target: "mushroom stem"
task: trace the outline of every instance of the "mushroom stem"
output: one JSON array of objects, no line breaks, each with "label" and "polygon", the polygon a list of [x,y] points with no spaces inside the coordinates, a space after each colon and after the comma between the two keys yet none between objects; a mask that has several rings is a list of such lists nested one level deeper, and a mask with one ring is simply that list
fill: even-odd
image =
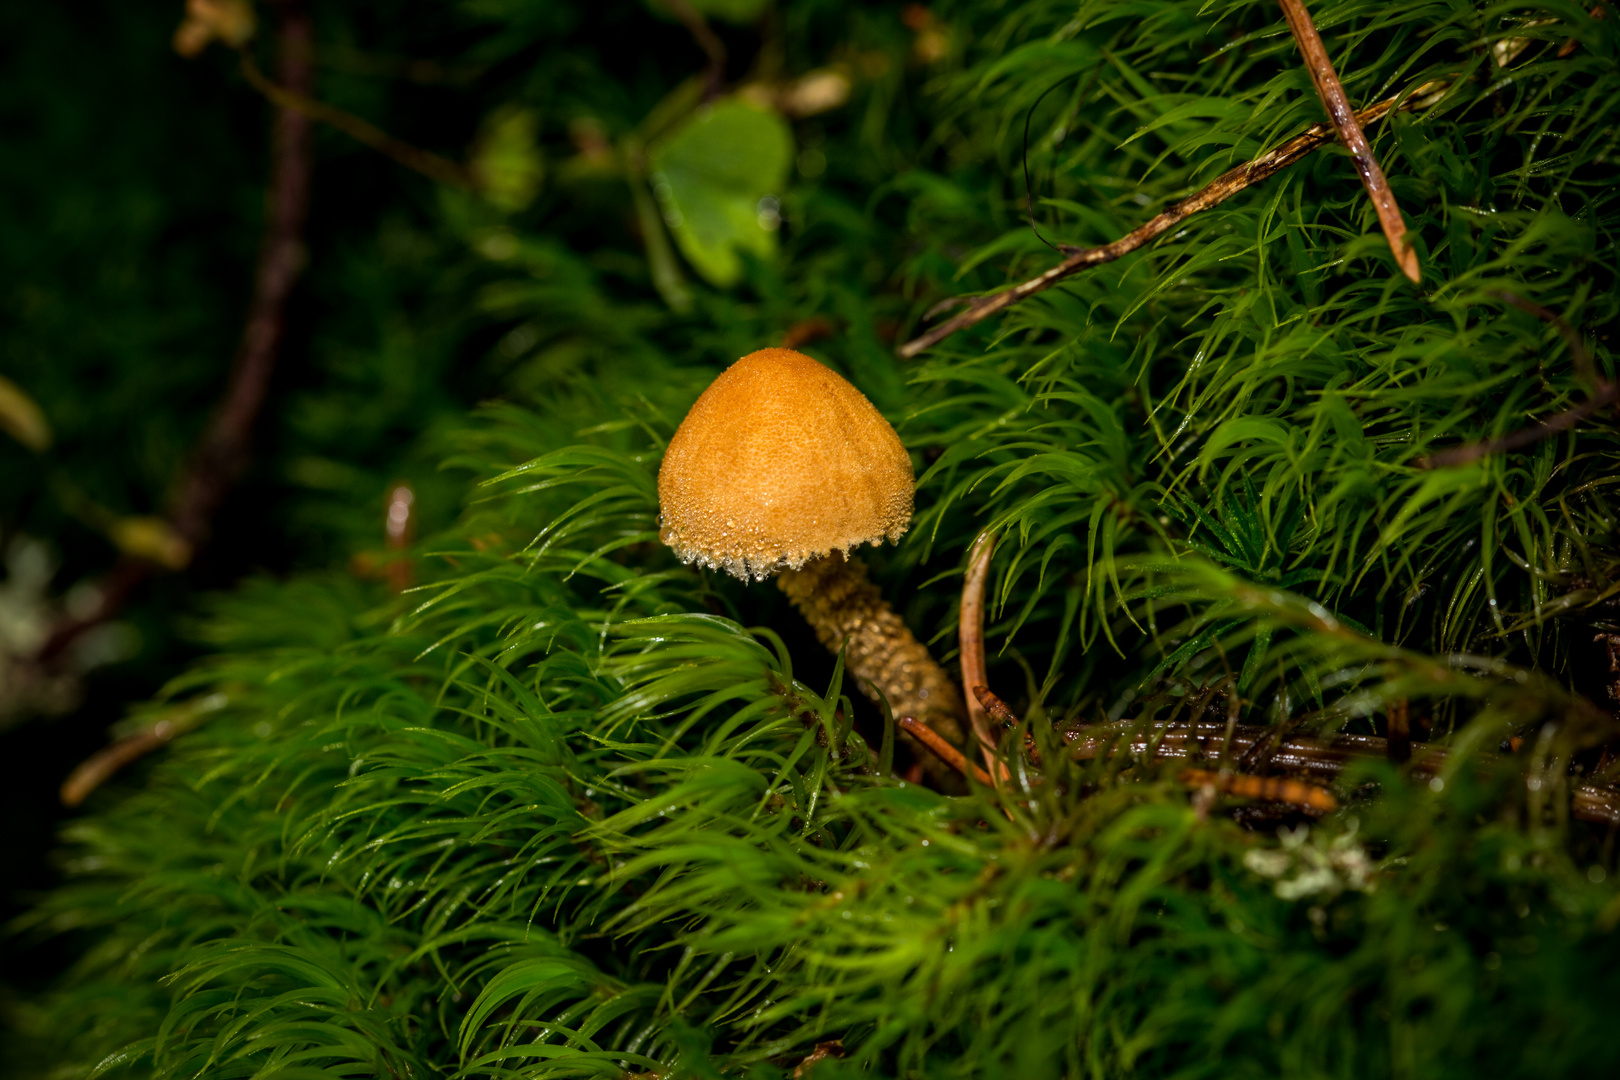
[{"label": "mushroom stem", "polygon": [[880,691],[896,716],[910,715],[958,745],[962,744],[965,709],[961,694],[941,667],[869,580],[863,562],[837,552],[809,561],[799,570],[783,570],[777,584],[811,625],[820,641],[833,652],[845,647],[845,669],[860,678],[863,692],[876,701]]}]

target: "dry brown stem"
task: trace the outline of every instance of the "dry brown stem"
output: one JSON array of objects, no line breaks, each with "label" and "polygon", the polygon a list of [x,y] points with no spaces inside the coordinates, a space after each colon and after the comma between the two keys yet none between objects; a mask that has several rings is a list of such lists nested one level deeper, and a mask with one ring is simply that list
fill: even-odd
[{"label": "dry brown stem", "polygon": [[327,124],[403,166],[444,184],[469,189],[478,187],[467,169],[453,161],[396,138],[367,121],[312,97],[306,89],[300,90],[284,80],[280,85],[266,77],[259,69],[248,50],[241,51],[241,69],[248,82],[282,110],[296,112],[312,120]]},{"label": "dry brown stem", "polygon": [[1571,352],[1571,361],[1578,377],[1594,386],[1591,396],[1585,401],[1552,417],[1498,438],[1451,447],[1417,459],[1415,464],[1417,468],[1430,469],[1469,464],[1494,454],[1515,451],[1572,428],[1587,418],[1620,400],[1620,383],[1607,381],[1598,376],[1591,355],[1579,333],[1562,317],[1546,307],[1527,301],[1508,291],[1496,291],[1494,296],[1553,325],[1565,340]]},{"label": "dry brown stem", "polygon": [[1543,421],[1495,439],[1448,448],[1417,460],[1417,467],[1430,469],[1469,464],[1491,455],[1519,450],[1549,437],[1571,429],[1587,418],[1620,400],[1620,383],[1604,383],[1599,391],[1586,401]]},{"label": "dry brown stem", "polygon": [[[1009,707],[985,685],[975,685],[970,688],[970,692],[991,719],[1009,729],[1017,728],[1022,723]],[[1024,737],[1025,754],[1030,762],[1038,766],[1040,761],[1040,755],[1032,734],[1026,730]],[[1005,765],[1001,765],[1001,774],[1005,777],[1008,773]]]},{"label": "dry brown stem", "polygon": [[95,753],[77,766],[62,784],[59,794],[62,804],[70,808],[79,806],[90,794],[122,769],[167,744],[176,734],[169,725],[162,723],[125,737]]},{"label": "dry brown stem", "polygon": [[1305,59],[1307,68],[1341,142],[1346,146],[1372,202],[1392,251],[1403,272],[1414,284],[1422,280],[1418,257],[1406,237],[1406,228],[1395,198],[1363,132],[1356,113],[1350,104],[1320,37],[1302,0],[1280,0],[1285,18]]},{"label": "dry brown stem", "polygon": [[659,0],[663,5],[682,22],[706,57],[704,101],[711,101],[718,97],[724,87],[724,81],[727,52],[723,42],[718,38],[702,13],[688,0]]},{"label": "dry brown stem", "polygon": [[1249,798],[1295,805],[1315,813],[1328,813],[1337,809],[1338,801],[1330,791],[1317,785],[1297,780],[1200,769],[1184,769],[1178,775],[1178,781],[1191,787],[1202,788],[1243,798]]},{"label": "dry brown stem", "polygon": [[[846,670],[855,677],[863,693],[874,701],[886,700],[894,714],[914,717],[953,744],[963,741],[962,722],[966,714],[962,698],[947,674],[868,579],[863,562],[837,552],[776,575],[777,584],[811,626],[821,643],[833,652],[844,651]],[[952,776],[928,756],[919,759],[936,783],[950,781]],[[913,739],[906,739],[914,751],[920,749]]]},{"label": "dry brown stem", "polygon": [[[1133,722],[1118,722],[1065,733],[1073,759],[1084,760],[1124,753],[1155,760],[1206,760],[1220,763],[1237,759],[1257,745],[1272,740],[1272,729],[1254,726],[1207,723],[1141,730]],[[1296,735],[1276,741],[1268,762],[1275,768],[1291,773],[1322,779],[1337,777],[1350,763],[1388,757],[1387,740],[1378,737],[1341,734],[1325,740]],[[1589,783],[1572,787],[1572,814],[1578,820],[1620,826],[1620,792]],[[1440,773],[1448,756],[1445,748],[1413,743],[1409,773],[1417,779],[1431,779]]]},{"label": "dry brown stem", "polygon": [[[1316,124],[1260,157],[1225,172],[1201,190],[1114,242],[1098,247],[1080,249],[1041,274],[1007,290],[966,301],[968,309],[898,348],[897,355],[910,359],[958,331],[989,318],[1028,297],[1045,290],[1080,271],[1115,260],[1137,250],[1172,229],[1192,215],[1211,208],[1242,191],[1270,178],[1336,138],[1331,124]],[[1354,113],[1358,125],[1365,126],[1379,120],[1395,108],[1399,98],[1391,98]]]},{"label": "dry brown stem", "polygon": [[900,716],[897,720],[898,725],[941,761],[965,777],[971,774],[980,783],[987,786],[992,784],[991,776],[977,764],[968,761],[965,756],[937,732],[924,723],[910,716]]},{"label": "dry brown stem", "polygon": [[215,693],[173,707],[146,727],[122,738],[92,755],[75,768],[59,789],[59,798],[66,807],[77,807],[100,786],[124,768],[166,745],[175,738],[201,725],[209,715],[225,705],[228,701],[224,693]]},{"label": "dry brown stem", "polygon": [[987,767],[994,769],[996,765],[994,754],[998,741],[990,727],[985,708],[975,692],[988,683],[984,646],[985,595],[996,538],[993,533],[983,533],[976,539],[969,552],[960,605],[959,625],[962,686],[969,689],[966,699],[969,720]]},{"label": "dry brown stem", "polygon": [[830,1058],[842,1059],[847,1053],[841,1040],[830,1040],[817,1043],[811,1053],[804,1058],[794,1069],[791,1075],[791,1080],[806,1080],[816,1065]]},{"label": "dry brown stem", "polygon": [[[284,334],[286,305],[305,262],[304,238],[313,161],[310,117],[296,109],[280,104],[274,115],[268,221],[257,264],[253,297],[226,391],[210,424],[196,446],[179,481],[168,518],[177,533],[195,550],[206,540],[212,517],[248,461],[253,426],[264,401]],[[158,567],[148,560],[127,555],[99,582],[98,601],[87,614],[61,622],[38,653],[41,663],[53,662],[86,631],[110,619],[124,607],[133,591]],[[310,17],[301,2],[286,0],[278,5],[279,78],[293,97],[307,93],[313,82],[313,32]]]}]

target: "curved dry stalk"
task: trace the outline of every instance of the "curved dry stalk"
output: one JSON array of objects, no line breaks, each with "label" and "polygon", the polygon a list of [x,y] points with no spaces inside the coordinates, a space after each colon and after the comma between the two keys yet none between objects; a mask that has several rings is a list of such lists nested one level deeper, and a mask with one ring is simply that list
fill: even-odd
[{"label": "curved dry stalk", "polygon": [[1307,68],[1340,140],[1350,152],[1396,260],[1407,277],[1415,284],[1422,280],[1418,257],[1407,238],[1404,220],[1391,190],[1333,67],[1324,45],[1302,0],[1280,0],[1285,18],[1305,59]]},{"label": "curved dry stalk", "polygon": [[292,111],[335,128],[402,165],[438,182],[457,187],[474,189],[478,186],[469,170],[455,162],[394,137],[366,120],[298,91],[270,80],[258,67],[246,49],[241,51],[241,70],[248,83],[282,110]]},{"label": "curved dry stalk", "polygon": [[924,723],[908,715],[897,717],[897,724],[940,760],[965,777],[971,775],[982,785],[991,786],[993,782],[989,774],[975,763],[969,762],[964,755],[942,736]]},{"label": "curved dry stalk", "polygon": [[998,741],[992,732],[986,710],[977,695],[988,683],[984,647],[985,596],[991,559],[996,545],[996,536],[989,532],[980,534],[970,549],[962,591],[959,620],[961,685],[969,691],[965,699],[969,719],[987,768],[995,769],[996,765],[994,754]]},{"label": "curved dry stalk", "polygon": [[1594,390],[1587,400],[1544,420],[1497,438],[1450,447],[1417,459],[1414,464],[1423,470],[1470,464],[1490,455],[1522,449],[1544,439],[1571,429],[1585,419],[1620,400],[1620,382],[1605,381],[1598,375],[1589,350],[1580,335],[1565,319],[1546,307],[1527,301],[1508,291],[1498,290],[1491,295],[1553,325],[1566,341],[1577,377],[1594,384]]},{"label": "curved dry stalk", "polygon": [[77,807],[97,789],[124,768],[167,744],[176,734],[174,727],[165,721],[122,738],[93,754],[75,767],[62,784],[59,793],[60,803],[69,808]]},{"label": "curved dry stalk", "polygon": [[96,752],[75,767],[59,789],[59,800],[67,807],[77,807],[99,787],[129,765],[165,746],[179,736],[200,727],[210,715],[229,703],[225,693],[213,693],[165,710],[160,719],[137,731],[125,736]]}]

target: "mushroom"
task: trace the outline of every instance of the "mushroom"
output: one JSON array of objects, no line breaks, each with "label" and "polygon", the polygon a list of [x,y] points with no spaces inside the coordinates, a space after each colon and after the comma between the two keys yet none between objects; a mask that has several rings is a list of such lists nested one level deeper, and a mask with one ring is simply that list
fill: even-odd
[{"label": "mushroom", "polygon": [[965,711],[959,690],[868,579],[864,565],[849,554],[862,544],[897,540],[907,530],[913,509],[914,477],[911,461],[891,425],[854,386],[818,361],[790,349],[768,348],[744,356],[725,371],[700,396],[670,441],[659,475],[660,537],[684,561],[757,581],[772,575],[829,650],[845,649],[845,663],[870,698],[885,697],[896,715],[912,715],[959,745]]}]

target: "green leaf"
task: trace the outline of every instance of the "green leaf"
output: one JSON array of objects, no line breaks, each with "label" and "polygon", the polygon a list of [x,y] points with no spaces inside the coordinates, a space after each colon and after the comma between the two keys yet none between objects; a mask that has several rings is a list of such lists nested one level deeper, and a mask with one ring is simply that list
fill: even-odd
[{"label": "green leaf", "polygon": [[775,200],[783,188],[793,153],[792,131],[779,115],[733,99],[699,111],[692,120],[649,150],[654,191],[665,219],[683,255],[704,279],[720,287],[732,285],[741,277],[745,252],[763,259],[774,255],[779,217]]}]

